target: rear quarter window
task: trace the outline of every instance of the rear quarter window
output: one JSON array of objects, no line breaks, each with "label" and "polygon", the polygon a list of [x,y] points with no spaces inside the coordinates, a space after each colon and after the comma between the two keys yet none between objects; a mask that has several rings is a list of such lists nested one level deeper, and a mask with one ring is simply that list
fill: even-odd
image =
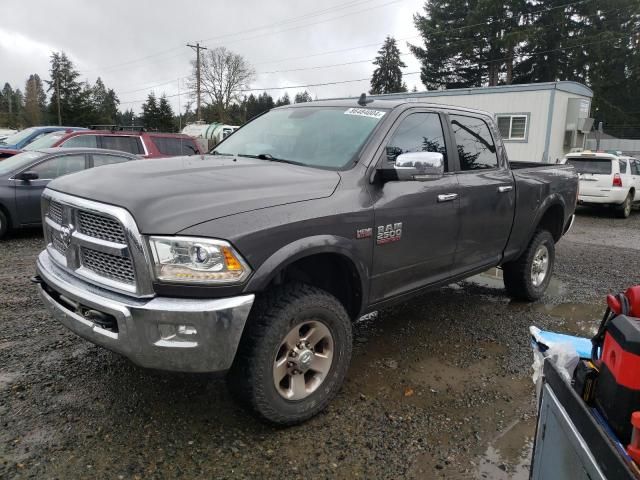
[{"label": "rear quarter window", "polygon": [[569,158],[566,163],[573,166],[578,173],[589,174],[597,174],[608,175],[612,173],[612,160],[604,158]]},{"label": "rear quarter window", "polygon": [[195,142],[192,139],[186,138],[158,137],[151,137],[152,141],[160,153],[164,155],[174,156],[187,155],[192,155],[198,152]]}]

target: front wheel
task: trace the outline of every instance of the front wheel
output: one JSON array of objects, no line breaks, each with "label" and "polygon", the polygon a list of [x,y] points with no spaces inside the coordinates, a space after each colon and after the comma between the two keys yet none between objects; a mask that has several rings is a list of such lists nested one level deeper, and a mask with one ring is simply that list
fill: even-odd
[{"label": "front wheel", "polygon": [[294,284],[276,288],[260,297],[256,302],[246,326],[235,360],[228,377],[229,387],[236,400],[245,405],[260,417],[275,424],[290,425],[302,422],[314,416],[325,408],[341,387],[350,362],[352,346],[351,321],[342,304],[333,296],[318,288],[302,284]]},{"label": "front wheel", "polygon": [[517,260],[503,264],[504,282],[508,294],[514,298],[529,301],[537,300],[543,295],[551,280],[555,258],[555,242],[550,232],[542,230],[535,233],[527,248]]}]

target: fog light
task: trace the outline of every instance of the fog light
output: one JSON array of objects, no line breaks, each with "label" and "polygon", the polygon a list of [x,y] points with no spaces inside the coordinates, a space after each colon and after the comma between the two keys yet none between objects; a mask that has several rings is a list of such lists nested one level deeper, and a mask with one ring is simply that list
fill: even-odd
[{"label": "fog light", "polygon": [[193,336],[197,335],[197,330],[194,326],[190,325],[163,324],[159,324],[158,327],[161,339],[164,340],[180,341],[182,339],[189,341],[193,340]]}]

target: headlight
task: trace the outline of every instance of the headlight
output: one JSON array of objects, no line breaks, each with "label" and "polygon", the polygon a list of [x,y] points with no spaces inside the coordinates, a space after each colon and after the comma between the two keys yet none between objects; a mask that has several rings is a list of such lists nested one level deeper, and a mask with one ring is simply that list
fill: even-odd
[{"label": "headlight", "polygon": [[250,274],[250,268],[242,258],[229,243],[221,240],[186,237],[150,237],[149,241],[153,257],[155,278],[160,281],[167,281],[189,283],[228,284],[242,282]]}]

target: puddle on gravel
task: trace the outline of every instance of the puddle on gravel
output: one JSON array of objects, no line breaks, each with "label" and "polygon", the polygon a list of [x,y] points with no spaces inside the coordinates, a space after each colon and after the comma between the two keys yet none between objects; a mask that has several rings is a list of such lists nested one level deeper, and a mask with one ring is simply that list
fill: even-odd
[{"label": "puddle on gravel", "polygon": [[526,420],[517,420],[511,423],[504,431],[500,433],[491,441],[479,462],[477,476],[481,478],[486,478],[498,480],[525,480],[529,478],[529,470],[533,445],[533,438],[535,431],[535,417],[531,417]]},{"label": "puddle on gravel", "polygon": [[569,333],[578,335],[591,337],[596,333],[606,307],[602,305],[571,303],[563,303],[565,304],[551,305],[544,304],[535,306],[535,309],[541,313],[545,313],[562,321],[564,329]]},{"label": "puddle on gravel", "polygon": [[[498,289],[504,291],[503,272],[501,268],[492,268],[484,272],[468,278],[463,281],[469,282],[479,286],[494,289]],[[553,277],[550,282],[549,286],[547,287],[546,294],[553,297],[560,297],[564,295],[567,290],[563,283],[558,278]]]}]

